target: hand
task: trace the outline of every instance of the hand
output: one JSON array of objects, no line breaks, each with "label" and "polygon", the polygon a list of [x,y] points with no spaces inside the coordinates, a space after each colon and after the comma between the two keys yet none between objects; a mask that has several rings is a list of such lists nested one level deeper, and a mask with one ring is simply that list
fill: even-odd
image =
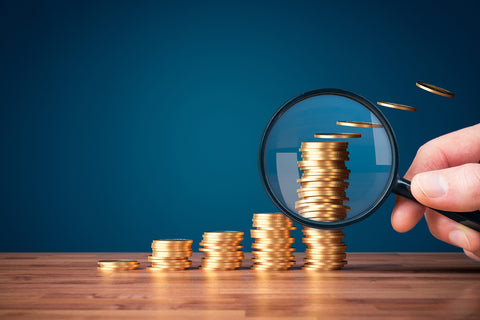
[{"label": "hand", "polygon": [[406,232],[414,227],[424,215],[428,224],[430,231],[436,238],[456,246],[463,248],[466,255],[473,259],[480,261],[480,233],[462,225],[432,210],[424,207],[426,206],[440,210],[462,212],[476,211],[480,209],[480,124],[450,133],[430,141],[419,149],[413,162],[404,178],[411,180],[411,191],[413,195],[421,204],[416,203],[403,197],[397,197],[395,206],[393,210],[391,219],[393,228],[399,232]]}]

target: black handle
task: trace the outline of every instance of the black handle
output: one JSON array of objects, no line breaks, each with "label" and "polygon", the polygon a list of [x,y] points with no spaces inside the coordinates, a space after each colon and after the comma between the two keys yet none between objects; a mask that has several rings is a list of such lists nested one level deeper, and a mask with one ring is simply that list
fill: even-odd
[{"label": "black handle", "polygon": [[[451,212],[434,209],[431,209],[449,218],[470,228],[480,232],[480,211],[466,212]],[[413,196],[410,189],[411,185],[411,182],[405,179],[398,177],[397,182],[394,186],[392,190],[395,194],[405,197],[418,203],[418,202]]]}]

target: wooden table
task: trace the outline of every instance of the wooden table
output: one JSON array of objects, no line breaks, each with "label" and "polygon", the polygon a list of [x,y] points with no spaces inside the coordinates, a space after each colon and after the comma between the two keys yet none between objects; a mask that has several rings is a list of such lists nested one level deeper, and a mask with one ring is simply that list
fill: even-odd
[{"label": "wooden table", "polygon": [[[196,269],[179,272],[153,273],[145,270],[147,253],[0,253],[0,319],[183,319],[229,319],[346,319],[379,318],[480,319],[480,264],[473,262],[459,253],[349,253],[348,258],[349,264],[341,271],[320,272],[302,271],[297,266],[294,270],[281,272],[256,272],[248,269],[250,253],[244,263],[244,267],[238,271],[207,272]],[[100,273],[96,268],[97,259],[132,258],[141,261],[141,270],[118,273]],[[195,253],[193,258],[195,268],[200,264],[201,253]],[[302,261],[304,254],[298,253],[296,261]]]}]

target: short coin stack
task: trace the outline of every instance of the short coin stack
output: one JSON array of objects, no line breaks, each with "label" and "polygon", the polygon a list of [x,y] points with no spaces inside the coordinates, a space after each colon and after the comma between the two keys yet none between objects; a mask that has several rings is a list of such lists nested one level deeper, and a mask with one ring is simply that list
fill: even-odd
[{"label": "short coin stack", "polygon": [[136,270],[140,264],[139,264],[137,260],[99,260],[98,263],[98,270],[103,271],[123,271]]},{"label": "short coin stack", "polygon": [[212,232],[205,232],[203,235],[203,241],[199,244],[204,247],[198,250],[205,252],[200,269],[209,271],[216,270],[233,270],[237,269],[241,266],[244,255],[243,251],[239,250],[244,246],[239,245],[243,238],[243,232],[237,231],[216,231]]},{"label": "short coin stack", "polygon": [[281,213],[254,213],[253,220],[253,227],[257,228],[251,230],[251,235],[256,241],[252,244],[252,248],[257,250],[252,251],[254,263],[252,267],[253,270],[289,270],[295,263],[295,258],[292,252],[296,249],[291,247],[295,239],[290,235],[291,231],[296,229],[292,224],[291,220]]},{"label": "short coin stack", "polygon": [[[298,161],[298,165],[303,174],[297,182],[301,184],[301,188],[297,191],[300,200],[296,202],[295,206],[300,215],[315,221],[336,221],[345,219],[350,208],[343,204],[348,201],[345,191],[348,187],[349,171],[345,165],[345,161],[349,160],[347,148],[349,142],[303,142],[301,145],[302,161]],[[342,268],[347,262],[345,252],[346,246],[341,239],[345,236],[341,230],[321,230],[304,227],[303,232],[305,236],[303,242],[307,245],[304,269],[309,270],[333,270]]]},{"label": "short coin stack", "polygon": [[152,241],[152,255],[147,258],[152,263],[152,267],[147,267],[147,270],[154,271],[173,271],[184,270],[192,266],[192,262],[188,259],[192,254],[192,244],[193,240],[185,239],[161,239]]}]

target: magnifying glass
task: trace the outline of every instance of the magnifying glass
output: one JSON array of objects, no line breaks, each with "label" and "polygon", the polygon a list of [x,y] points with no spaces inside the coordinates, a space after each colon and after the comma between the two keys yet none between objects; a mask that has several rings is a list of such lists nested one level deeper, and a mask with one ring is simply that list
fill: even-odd
[{"label": "magnifying glass", "polygon": [[[340,229],[365,219],[383,204],[391,192],[415,201],[410,190],[410,182],[398,176],[398,146],[392,127],[379,109],[365,98],[350,92],[338,89],[320,89],[304,93],[286,102],[270,119],[263,133],[259,148],[259,171],[263,185],[272,202],[289,218],[308,227],[320,229]],[[344,172],[348,172],[344,201],[350,211],[344,212],[341,220],[321,221],[299,212],[298,203],[301,196],[308,192],[299,192],[302,186],[303,163],[306,158],[302,154],[302,144],[325,141],[314,137],[319,133],[329,133],[344,132],[347,128],[348,132],[360,134],[362,138],[352,139],[328,139],[329,142],[348,142],[348,153],[343,150],[334,154],[348,154]],[[480,231],[480,212],[449,212],[433,209],[445,216],[475,230]],[[372,127],[344,127],[337,125],[337,121],[353,121],[371,123]],[[315,199],[323,199],[321,194]],[[319,168],[316,173],[323,174]],[[316,154],[325,154],[322,150]]]}]

